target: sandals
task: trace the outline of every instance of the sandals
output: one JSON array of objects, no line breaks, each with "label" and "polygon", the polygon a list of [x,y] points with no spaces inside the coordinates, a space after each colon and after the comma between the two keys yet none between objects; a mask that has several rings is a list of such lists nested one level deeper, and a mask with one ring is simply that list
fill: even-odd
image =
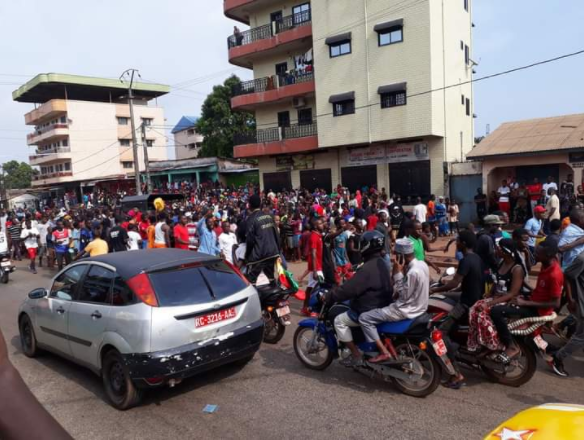
[{"label": "sandals", "polygon": [[443,386],[450,389],[457,390],[461,389],[461,388],[466,386],[466,382],[464,380],[456,381],[451,381],[449,380],[445,382],[442,382],[442,386]]}]

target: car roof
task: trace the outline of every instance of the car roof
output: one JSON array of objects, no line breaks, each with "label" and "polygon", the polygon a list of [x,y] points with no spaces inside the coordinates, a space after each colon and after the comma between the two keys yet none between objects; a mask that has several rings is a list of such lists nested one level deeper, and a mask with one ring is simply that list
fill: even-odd
[{"label": "car roof", "polygon": [[145,250],[117,252],[90,258],[82,261],[103,263],[114,267],[119,275],[126,280],[134,276],[144,272],[149,272],[171,268],[186,264],[217,261],[219,258],[207,254],[185,250],[175,249],[149,249]]}]

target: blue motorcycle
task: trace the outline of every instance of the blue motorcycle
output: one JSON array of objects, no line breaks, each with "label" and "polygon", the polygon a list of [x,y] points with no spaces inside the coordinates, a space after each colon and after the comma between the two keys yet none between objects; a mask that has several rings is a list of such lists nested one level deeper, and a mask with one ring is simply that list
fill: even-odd
[{"label": "blue motorcycle", "polygon": [[[447,351],[440,330],[432,330],[430,326],[431,318],[427,313],[418,318],[380,324],[378,328],[382,340],[392,356],[389,360],[379,363],[371,363],[367,360],[380,354],[375,344],[367,342],[360,328],[352,328],[354,340],[364,355],[364,363],[359,366],[350,367],[370,377],[377,377],[387,382],[392,382],[402,393],[416,397],[425,397],[435,391],[441,380],[441,366],[439,359],[448,364]],[[323,370],[330,366],[334,359],[349,353],[337,339],[333,324],[335,317],[349,310],[349,306],[345,304],[326,305],[323,300],[327,289],[320,287],[313,292],[310,299],[310,308],[315,311],[321,309],[318,317],[301,320],[294,336],[294,349],[298,358],[308,369]]]}]

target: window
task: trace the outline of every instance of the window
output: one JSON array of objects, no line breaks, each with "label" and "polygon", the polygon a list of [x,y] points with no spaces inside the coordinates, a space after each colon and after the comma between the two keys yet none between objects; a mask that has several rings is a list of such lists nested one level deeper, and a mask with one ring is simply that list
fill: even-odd
[{"label": "window", "polygon": [[71,169],[71,164],[70,162],[66,162],[65,164],[64,162],[64,167],[65,171],[70,171]]},{"label": "window", "polygon": [[385,93],[381,94],[381,108],[387,108],[399,106],[406,105],[406,91],[394,91],[396,92]]},{"label": "window", "polygon": [[378,32],[378,42],[379,46],[383,46],[397,43],[403,41],[403,26],[397,26],[392,28],[391,28]]},{"label": "window", "polygon": [[92,265],[80,289],[78,301],[105,304],[111,304],[111,299],[110,294],[113,280],[116,275],[112,271],[96,265]]},{"label": "window", "polygon": [[289,111],[285,111],[283,112],[279,112],[277,116],[278,116],[278,127],[289,127],[290,125],[290,115]]},{"label": "window", "polygon": [[66,116],[62,116],[60,119],[60,123],[67,123],[67,118]]},{"label": "window", "polygon": [[467,67],[470,63],[470,54],[468,45],[465,45],[465,50],[464,48],[465,56],[465,65],[467,65]]},{"label": "window", "polygon": [[467,11],[468,13],[469,7],[469,0],[463,0],[464,7],[465,11]]},{"label": "window", "polygon": [[154,140],[146,140],[146,146],[149,147],[153,147],[154,145]]},{"label": "window", "polygon": [[133,167],[133,162],[129,161],[123,161],[122,164],[123,168],[126,169],[132,169]]},{"label": "window", "polygon": [[195,135],[195,130],[193,129],[188,129],[187,134],[189,136]]},{"label": "window", "polygon": [[125,117],[117,117],[118,123],[118,125],[128,125],[129,123],[129,118]]},{"label": "window", "polygon": [[340,116],[349,114],[353,114],[355,113],[355,109],[354,100],[347,100],[345,101],[341,101],[334,103],[333,104],[333,116]]},{"label": "window", "polygon": [[78,284],[86,270],[87,266],[86,264],[75,266],[67,270],[57,277],[51,289],[50,296],[51,297],[69,301],[75,299],[75,294]]},{"label": "window", "polygon": [[312,108],[307,108],[309,109],[304,109],[298,110],[298,124],[301,125],[308,125],[313,123],[312,112]]},{"label": "window", "polygon": [[332,58],[352,53],[351,52],[351,41],[344,41],[346,42],[341,42],[333,44],[330,45],[330,57]]},{"label": "window", "polygon": [[114,280],[113,285],[112,298],[112,302],[114,306],[125,306],[135,304],[138,302],[132,291],[127,285],[125,281],[118,276]]},{"label": "window", "polygon": [[151,118],[142,118],[142,123],[146,126],[151,126],[153,121],[153,119]]},{"label": "window", "polygon": [[306,3],[296,6],[294,6],[292,10],[293,14],[293,23],[298,24],[310,21],[311,17],[310,10],[310,3]]},{"label": "window", "polygon": [[119,138],[120,146],[130,146],[130,140],[128,139],[120,139]]},{"label": "window", "polygon": [[470,99],[466,98],[466,115],[469,116],[470,116]]},{"label": "window", "polygon": [[189,150],[195,150],[200,146],[196,143],[189,143],[191,144],[187,144],[189,145],[187,146]]},{"label": "window", "polygon": [[67,147],[69,145],[68,143],[68,139],[63,139],[61,144],[63,147]]}]

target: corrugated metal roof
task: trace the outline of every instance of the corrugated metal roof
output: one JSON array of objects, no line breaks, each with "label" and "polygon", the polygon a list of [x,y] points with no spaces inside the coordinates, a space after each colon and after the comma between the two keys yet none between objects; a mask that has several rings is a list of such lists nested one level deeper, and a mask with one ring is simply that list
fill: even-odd
[{"label": "corrugated metal roof", "polygon": [[172,130],[171,133],[174,134],[183,130],[194,127],[197,122],[199,118],[194,116],[183,116]]},{"label": "corrugated metal roof", "polygon": [[467,159],[478,159],[496,156],[523,154],[534,154],[552,151],[584,148],[584,114],[570,115],[504,123],[491,134],[484,139],[467,155]]}]

